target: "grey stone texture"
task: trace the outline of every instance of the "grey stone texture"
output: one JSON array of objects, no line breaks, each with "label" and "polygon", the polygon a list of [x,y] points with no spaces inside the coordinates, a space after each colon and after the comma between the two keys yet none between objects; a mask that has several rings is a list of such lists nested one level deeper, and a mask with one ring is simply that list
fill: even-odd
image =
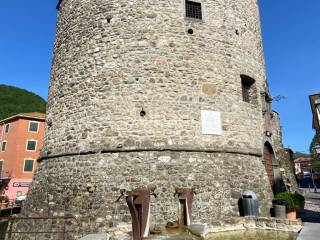
[{"label": "grey stone texture", "polygon": [[[185,18],[184,0],[63,0],[59,12],[47,110],[47,125],[45,143],[42,153],[42,160],[29,193],[24,215],[73,213],[80,219],[80,229],[95,232],[103,232],[121,222],[131,222],[129,213],[123,199],[119,204],[115,203],[121,188],[131,190],[137,187],[157,186],[158,199],[152,198],[151,223],[164,223],[177,220],[178,201],[173,196],[175,187],[193,187],[197,193],[194,198],[193,215],[195,221],[210,223],[215,220],[239,215],[237,202],[243,190],[252,190],[257,193],[262,216],[268,216],[272,197],[272,192],[262,161],[264,122],[262,111],[261,93],[266,91],[266,81],[257,0],[202,0],[203,20]],[[203,135],[201,131],[201,110],[220,111],[222,123],[222,135]],[[242,100],[241,74],[255,79],[250,91],[250,104]],[[188,29],[193,29],[193,34],[188,34]],[[146,114],[141,117],[142,109]]]},{"label": "grey stone texture", "polygon": [[231,218],[227,220],[216,221],[216,222],[212,224],[207,228],[209,228],[208,233],[214,233],[231,231],[252,230],[264,230],[277,231],[297,233],[302,229],[302,221],[299,219],[294,220],[284,219],[265,217],[235,217],[236,218]]},{"label": "grey stone texture", "polygon": [[84,218],[96,218],[95,227],[110,227],[119,222],[131,221],[129,212],[123,200],[118,205],[114,202],[119,196],[120,189],[131,189],[143,186],[157,186],[158,197],[151,200],[151,209],[152,223],[164,224],[168,221],[177,221],[177,208],[178,200],[173,197],[176,187],[180,186],[187,187],[194,187],[196,191],[193,207],[193,215],[194,221],[209,222],[214,219],[238,215],[238,200],[241,196],[240,193],[245,189],[250,189],[257,193],[261,206],[262,215],[267,215],[270,198],[269,193],[262,188],[267,182],[267,178],[260,157],[232,154],[187,152],[155,152],[114,153],[67,157],[42,162],[39,168],[39,173],[45,173],[47,177],[39,175],[35,178],[28,200],[30,210],[35,210],[34,215],[39,211],[53,214],[66,211],[71,214],[78,213]]},{"label": "grey stone texture", "polygon": [[[195,148],[208,149],[236,149],[246,152],[261,153],[261,103],[258,94],[265,89],[265,73],[262,52],[258,8],[255,0],[235,1],[203,1],[204,20],[186,19],[182,0],[161,1],[151,0],[138,1],[74,0],[64,0],[61,5],[58,23],[47,113],[48,117],[52,122],[52,126],[47,129],[45,151],[52,155],[106,149],[116,149],[120,143],[127,149]],[[223,136],[205,136],[201,134],[200,110],[213,110],[222,112]],[[243,103],[240,74],[245,74],[255,79],[252,94],[252,103]],[[142,118],[140,112],[142,108],[146,111],[146,116]],[[190,27],[195,31],[192,35],[186,32]]]},{"label": "grey stone texture", "polygon": [[90,234],[84,237],[80,238],[80,240],[105,240],[107,239],[107,235],[103,233],[101,234]]}]

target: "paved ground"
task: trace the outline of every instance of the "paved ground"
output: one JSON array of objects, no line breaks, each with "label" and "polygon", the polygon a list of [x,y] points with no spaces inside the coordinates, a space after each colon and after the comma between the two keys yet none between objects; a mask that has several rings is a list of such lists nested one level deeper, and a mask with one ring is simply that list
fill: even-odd
[{"label": "paved ground", "polygon": [[305,209],[303,213],[298,214],[298,217],[302,219],[303,222],[320,223],[320,193],[309,193],[307,190]]},{"label": "paved ground", "polygon": [[311,192],[311,194],[308,189],[303,189],[307,192],[306,199],[306,203],[304,212],[298,214],[298,217],[301,218],[304,223],[304,226],[299,235],[297,239],[298,240],[319,240],[320,238],[320,193],[315,193]]}]

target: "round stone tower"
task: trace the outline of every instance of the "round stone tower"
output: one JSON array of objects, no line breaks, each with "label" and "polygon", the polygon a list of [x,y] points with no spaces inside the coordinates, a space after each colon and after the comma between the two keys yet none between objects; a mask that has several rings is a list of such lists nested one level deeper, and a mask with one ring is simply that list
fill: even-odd
[{"label": "round stone tower", "polygon": [[131,220],[125,201],[116,202],[121,189],[132,190],[139,187],[156,187],[157,198],[151,198],[151,223],[163,223],[177,220],[178,202],[174,196],[175,188],[193,188],[197,194],[193,196],[192,217],[195,222],[210,222],[216,219],[239,215],[238,202],[243,190],[252,190],[257,194],[262,215],[267,215],[270,207],[272,192],[262,160],[263,144],[263,125],[261,95],[265,88],[265,73],[257,0],[167,0],[62,0],[60,4],[47,110],[47,124],[45,144],[35,178],[27,199],[26,214],[48,213],[52,214],[69,213],[79,216],[83,229],[105,229]]}]

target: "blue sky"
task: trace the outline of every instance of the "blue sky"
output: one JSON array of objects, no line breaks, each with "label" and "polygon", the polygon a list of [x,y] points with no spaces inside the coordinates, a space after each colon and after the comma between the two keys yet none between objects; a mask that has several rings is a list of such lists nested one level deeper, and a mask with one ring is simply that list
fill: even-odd
[{"label": "blue sky", "polygon": [[273,96],[282,95],[287,98],[274,103],[274,109],[281,114],[281,120],[283,128],[283,141],[285,146],[289,146],[296,151],[304,151],[308,150],[310,141],[315,132],[311,129],[312,117],[308,96],[314,93],[320,92],[320,19],[319,15],[320,9],[320,1],[316,0],[309,0],[305,1],[297,0],[260,0],[260,7],[267,74],[271,91]]},{"label": "blue sky", "polygon": [[[273,108],[281,114],[283,130],[284,144],[297,151],[307,151],[314,133],[311,127],[311,112],[308,100],[309,95],[320,91],[320,19],[319,15],[320,9],[320,0],[303,1],[299,0],[260,0],[260,6],[267,73],[272,96],[281,95],[287,98],[275,103]],[[56,17],[56,0],[10,0],[1,2],[0,9],[0,83],[20,87],[36,93],[46,99],[48,86],[53,42],[54,38]]]}]

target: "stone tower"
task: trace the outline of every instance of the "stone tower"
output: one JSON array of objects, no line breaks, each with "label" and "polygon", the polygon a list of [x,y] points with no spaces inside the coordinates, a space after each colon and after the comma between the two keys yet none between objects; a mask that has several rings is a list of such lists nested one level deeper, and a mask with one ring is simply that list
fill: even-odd
[{"label": "stone tower", "polygon": [[130,216],[124,201],[120,201],[119,206],[115,204],[121,189],[131,190],[140,187],[155,186],[158,198],[151,198],[151,223],[162,223],[177,220],[177,201],[173,196],[176,187],[193,188],[195,192],[192,208],[193,219],[197,222],[211,222],[216,219],[239,215],[238,200],[242,191],[251,190],[257,193],[262,216],[268,214],[272,196],[272,192],[263,161],[263,123],[261,93],[265,91],[266,81],[257,0],[166,0],[64,0],[59,2],[59,11],[47,111],[47,125],[45,143],[39,167],[27,200],[26,214],[48,213],[52,214],[71,213],[80,217],[83,229],[106,229],[120,222],[130,222]]}]

